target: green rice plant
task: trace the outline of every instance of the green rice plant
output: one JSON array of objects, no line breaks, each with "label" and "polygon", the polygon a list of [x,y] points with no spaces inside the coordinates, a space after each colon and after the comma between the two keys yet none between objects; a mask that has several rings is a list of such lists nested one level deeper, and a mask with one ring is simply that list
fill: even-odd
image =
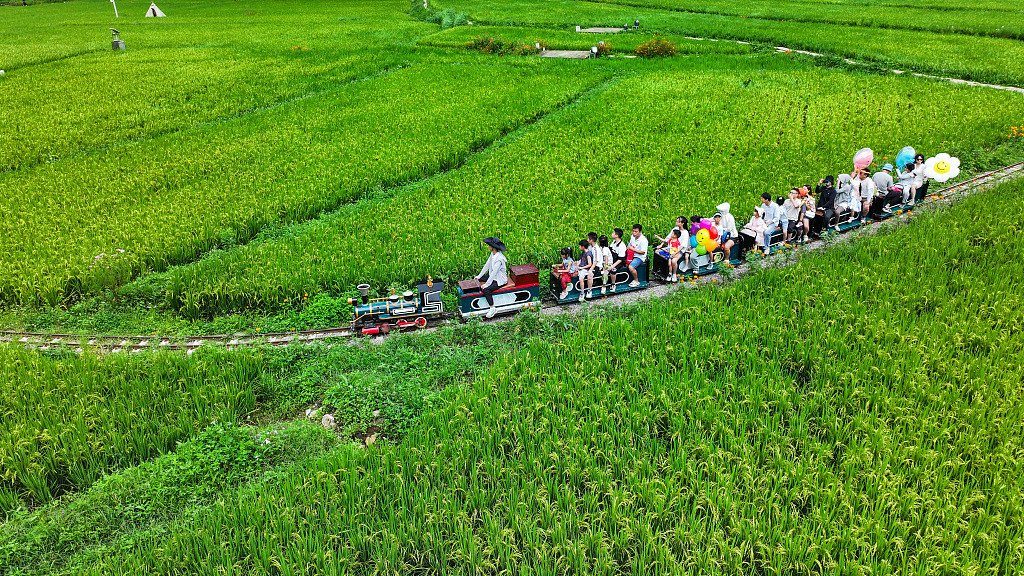
[{"label": "green rice plant", "polygon": [[[383,187],[419,179],[458,166],[473,153],[510,130],[573,98],[605,73],[544,67],[534,61],[496,68],[483,56],[480,62],[444,59],[404,68],[255,114],[7,174],[0,174],[0,232],[6,240],[0,248],[0,300],[56,303],[65,297],[115,287],[110,278],[132,277],[142,270],[187,261],[217,245],[226,232],[241,240],[249,239],[267,222],[297,222]],[[128,254],[117,265],[128,272],[113,275],[105,268],[92,267],[97,255],[117,248]]]},{"label": "green rice plant", "polygon": [[[708,214],[719,202],[728,201],[742,226],[762,191],[783,191],[852,168],[849,160],[858,147],[871,146],[881,158],[910,143],[927,153],[985,148],[1006,141],[1007,120],[1024,114],[1024,101],[996,91],[983,91],[909,79],[808,69],[781,59],[704,59],[667,63],[630,61],[632,71],[569,107],[524,130],[522,134],[458,169],[423,185],[402,189],[394,197],[353,207],[297,228],[294,234],[256,243],[171,271],[167,292],[175,307],[190,315],[211,314],[253,306],[274,307],[305,293],[339,293],[363,281],[381,288],[393,283],[406,284],[431,275],[457,281],[476,273],[486,256],[480,238],[499,234],[510,248],[511,263],[552,263],[560,246],[572,245],[591,231],[609,234],[614,226],[628,231],[634,223],[644,224],[648,238],[665,233],[677,215]],[[401,264],[393,266],[379,259],[401,254]],[[375,222],[375,228],[351,234],[363,222]],[[368,255],[359,247],[378,246]]]},{"label": "green rice plant", "polygon": [[[0,172],[57,160],[72,154],[117,145],[247,113],[332,88],[349,81],[364,78],[404,62],[412,55],[408,46],[413,36],[434,28],[402,17],[397,3],[348,1],[323,9],[296,2],[276,3],[272,10],[244,20],[229,18],[242,12],[237,5],[216,2],[217,10],[203,10],[190,3],[175,5],[167,19],[109,23],[120,29],[130,49],[124,53],[112,53],[107,42],[103,50],[7,70],[0,97]],[[104,18],[92,11],[112,12],[111,7],[89,2],[37,14],[50,27],[72,35],[87,23],[104,32]],[[42,22],[22,22],[15,30],[0,32],[0,51],[7,41],[26,51],[22,43],[44,28]],[[148,8],[131,3],[122,6],[126,14]],[[0,57],[0,68],[9,64]],[[338,19],[341,12],[350,18]]]},{"label": "green rice plant", "polygon": [[115,355],[103,358],[91,355],[53,359],[15,345],[0,346],[0,409],[5,424],[0,430],[0,500],[4,516],[23,501],[43,504],[67,491],[84,489],[109,470],[136,464],[173,448],[178,441],[188,439],[215,419],[232,420],[254,408],[255,394],[251,386],[261,367],[259,357],[251,353],[230,354],[205,350],[196,358],[186,358],[179,354]]},{"label": "green rice plant", "polygon": [[1020,273],[1019,215],[1024,208],[1024,183],[1017,182],[825,253],[811,254],[787,269],[765,269],[721,289],[682,292],[668,300],[647,302],[616,318],[594,319],[558,341],[533,340],[522,352],[503,357],[464,394],[430,413],[402,444],[343,450],[175,528],[166,538],[99,559],[87,574],[218,573],[229,571],[299,573],[527,573],[650,574],[823,573],[878,574],[1013,573],[1024,561],[1024,423],[1022,394],[1024,287]]}]

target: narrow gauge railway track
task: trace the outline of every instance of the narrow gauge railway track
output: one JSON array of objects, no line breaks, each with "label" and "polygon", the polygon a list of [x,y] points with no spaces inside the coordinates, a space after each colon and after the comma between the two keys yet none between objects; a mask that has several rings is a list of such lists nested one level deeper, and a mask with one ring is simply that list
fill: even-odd
[{"label": "narrow gauge railway track", "polygon": [[[309,344],[322,340],[350,337],[358,333],[350,327],[339,327],[327,329],[278,333],[231,335],[215,335],[188,337],[176,336],[123,336],[66,334],[0,331],[0,342],[14,343],[41,350],[52,350],[59,349],[80,352],[88,350],[105,353],[132,352],[161,349],[170,350],[183,350],[189,353],[203,346],[219,346],[227,348],[253,347],[263,345],[282,346],[297,342]],[[983,174],[934,192],[926,202],[942,201],[953,195],[965,195],[1017,177],[1024,176],[1024,162],[1019,162]],[[553,305],[548,303],[545,308]]]}]

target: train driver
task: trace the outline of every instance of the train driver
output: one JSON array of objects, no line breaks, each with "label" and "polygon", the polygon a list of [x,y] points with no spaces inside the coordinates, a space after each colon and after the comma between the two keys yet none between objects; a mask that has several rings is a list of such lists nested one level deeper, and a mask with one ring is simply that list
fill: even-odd
[{"label": "train driver", "polygon": [[501,240],[489,236],[482,241],[490,247],[491,253],[483,268],[476,278],[481,284],[483,293],[489,306],[486,318],[492,318],[496,312],[493,296],[493,293],[508,284],[507,267],[507,259],[503,253],[508,249]]}]

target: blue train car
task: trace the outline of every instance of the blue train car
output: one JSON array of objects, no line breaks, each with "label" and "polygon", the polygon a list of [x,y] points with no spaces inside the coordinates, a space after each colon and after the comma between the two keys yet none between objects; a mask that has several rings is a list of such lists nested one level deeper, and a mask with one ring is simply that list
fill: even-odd
[{"label": "blue train car", "polygon": [[385,298],[370,299],[368,295],[370,286],[366,284],[359,285],[360,297],[358,302],[350,298],[349,303],[354,305],[352,327],[365,335],[385,334],[394,329],[424,328],[429,320],[439,318],[445,313],[441,295],[445,287],[444,283],[428,277],[427,281],[417,285],[417,293],[406,291],[401,295],[393,294]]},{"label": "blue train car", "polygon": [[[597,299],[628,292],[646,289],[649,285],[648,276],[648,262],[643,262],[637,270],[637,278],[639,285],[635,287],[628,286],[633,279],[626,267],[609,274],[607,287],[603,283],[603,277],[599,274],[595,276],[593,284],[593,298]],[[567,287],[567,294],[565,298],[560,298],[562,292],[561,275],[553,267],[550,277],[550,289],[559,304],[566,304],[580,301],[582,294],[582,287],[578,275],[573,275],[570,283]]]},{"label": "blue train car", "polygon": [[[504,287],[493,294],[497,315],[517,312],[524,309],[537,308],[541,306],[538,268],[533,264],[510,266],[509,283]],[[460,314],[463,319],[484,315],[488,312],[489,306],[476,278],[460,282],[457,288],[460,305]]]}]

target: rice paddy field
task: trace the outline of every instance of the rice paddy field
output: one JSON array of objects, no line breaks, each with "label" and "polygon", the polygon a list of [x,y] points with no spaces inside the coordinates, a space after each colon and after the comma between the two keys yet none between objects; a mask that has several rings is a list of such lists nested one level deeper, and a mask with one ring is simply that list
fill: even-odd
[{"label": "rice paddy field", "polygon": [[[666,296],[556,314],[528,313],[503,323],[454,323],[434,331],[326,344],[112,354],[0,344],[0,574],[1019,574],[1024,572],[1024,342],[1021,335],[1024,186],[1019,179],[959,200],[915,209],[913,217],[748,266],[745,274],[672,289]],[[157,336],[305,330],[347,324],[353,287],[365,281],[378,293],[404,289],[428,275],[452,285],[476,273],[486,256],[481,237],[498,235],[509,245],[509,264],[549,264],[587,233],[643,223],[650,239],[681,215],[708,214],[726,200],[742,226],[759,197],[849,170],[855,150],[872,147],[876,169],[908,144],[928,156],[947,151],[963,161],[963,178],[1024,159],[1024,93],[916,77],[909,72],[1024,87],[1024,3],[1015,1],[713,0],[430,0],[230,0],[157,2],[166,18],[144,18],[149,2],[92,0],[53,2],[0,3],[0,330]],[[586,60],[539,58],[528,47],[586,51],[600,41],[608,55]],[[676,45],[675,57],[633,59],[639,45],[656,36]],[[468,46],[483,38],[500,38],[520,54],[482,53]],[[582,35],[575,26],[621,27],[638,19],[640,30]],[[128,50],[111,51],[110,27],[119,30]]]}]

